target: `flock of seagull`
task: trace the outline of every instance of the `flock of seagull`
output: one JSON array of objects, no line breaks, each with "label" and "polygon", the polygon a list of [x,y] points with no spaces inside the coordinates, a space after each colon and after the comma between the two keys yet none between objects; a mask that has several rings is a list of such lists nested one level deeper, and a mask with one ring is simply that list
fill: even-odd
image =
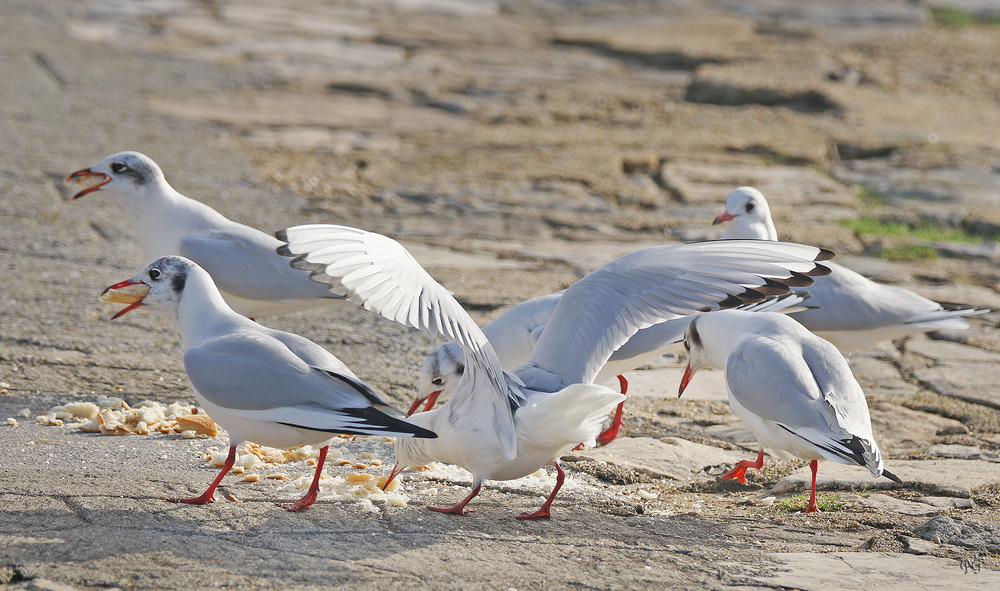
[{"label": "flock of seagull", "polygon": [[[519,518],[546,519],[565,476],[558,459],[574,446],[608,444],[618,433],[628,384],[622,374],[683,345],[689,358],[678,395],[700,368],[724,369],[731,408],[755,434],[761,447],[756,461],[743,461],[723,476],[745,482],[746,469],[763,467],[765,447],[784,458],[797,457],[812,462],[812,490],[807,511],[817,511],[815,490],[818,459],[858,465],[899,482],[883,465],[864,396],[843,355],[895,337],[931,330],[968,327],[967,316],[987,311],[973,308],[949,309],[901,288],[877,284],[828,260],[833,253],[817,247],[778,241],[764,195],[749,186],[733,190],[715,224],[727,223],[722,240],[639,249],[607,263],[563,291],[522,302],[481,328],[446,289],[436,282],[397,241],[377,233],[339,225],[317,224],[290,227],[271,235],[227,219],[215,210],[172,189],[156,162],[138,152],[121,152],[66,177],[76,199],[95,192],[113,199],[127,216],[150,263],[131,278],[107,287],[100,299],[126,305],[115,318],[142,307],[172,322],[181,334],[185,368],[200,406],[230,434],[229,455],[221,471],[202,495],[168,501],[196,504],[213,503],[215,490],[235,462],[237,445],[249,441],[273,447],[321,446],[314,477],[304,497],[283,507],[300,512],[315,502],[330,440],[337,434],[394,436],[396,463],[385,485],[406,468],[438,461],[461,466],[474,476],[471,493],[453,506],[427,508],[463,516],[486,480],[513,480],[553,464],[557,483],[541,508]],[[254,319],[346,301],[410,327],[429,331],[450,341],[430,354],[420,371],[418,396],[406,415],[391,407],[381,394],[326,349],[298,335],[263,327]],[[616,375],[618,390],[602,385]],[[602,428],[613,411],[611,427]]]}]

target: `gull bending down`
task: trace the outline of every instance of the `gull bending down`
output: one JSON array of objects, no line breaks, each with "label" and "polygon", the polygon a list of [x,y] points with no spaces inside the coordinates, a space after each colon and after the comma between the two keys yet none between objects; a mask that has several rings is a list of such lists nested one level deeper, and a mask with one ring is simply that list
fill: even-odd
[{"label": "gull bending down", "polygon": [[[871,349],[881,342],[928,331],[951,329],[968,329],[969,322],[966,316],[986,313],[990,310],[940,304],[903,288],[876,283],[853,271],[835,263],[828,263],[832,274],[817,279],[811,290],[810,309],[792,314],[793,318],[821,337],[831,342],[844,354]],[[726,210],[715,219],[713,224],[728,223],[721,239],[753,239],[776,241],[777,236],[766,199],[759,191],[751,187],[739,187],[726,197]]]},{"label": "gull bending down", "polygon": [[784,459],[795,457],[810,461],[812,474],[811,493],[807,512],[819,512],[816,502],[817,461],[823,459],[866,467],[874,477],[885,476],[897,482],[901,480],[883,467],[883,460],[873,435],[867,402],[843,355],[831,344],[810,332],[788,316],[772,313],[750,314],[736,309],[699,315],[691,322],[684,338],[690,359],[679,388],[679,397],[699,368],[724,369],[730,406],[755,434],[760,445],[757,461],[742,461],[722,478],[734,478],[745,484],[745,470],[762,468],[764,448],[768,448]]},{"label": "gull bending down", "polygon": [[346,290],[349,299],[392,320],[455,340],[462,347],[464,370],[448,405],[411,416],[410,422],[438,433],[435,441],[396,440],[396,463],[389,481],[407,467],[438,461],[459,465],[473,474],[472,492],[456,505],[432,510],[461,515],[473,510],[465,507],[478,494],[485,480],[508,480],[525,476],[550,463],[556,467],[557,483],[540,510],[519,516],[526,519],[549,518],[551,504],[565,478],[557,458],[581,441],[593,445],[605,415],[624,399],[623,395],[592,382],[613,351],[638,330],[676,316],[734,306],[788,291],[788,285],[810,285],[809,275],[826,272],[814,259],[830,258],[831,253],[814,247],[783,243],[741,244],[721,242],[666,246],[636,251],[610,262],[571,286],[561,297],[527,362],[506,372],[485,334],[453,297],[427,273],[401,245],[386,236],[344,226],[304,225],[278,232],[278,238],[288,244],[278,252],[293,257],[292,266],[311,271],[313,279]]},{"label": "gull bending down", "polygon": [[185,368],[200,406],[229,433],[230,443],[228,458],[219,474],[202,496],[167,500],[198,505],[214,502],[214,491],[235,463],[237,445],[246,441],[282,448],[304,445],[321,445],[320,453],[311,487],[300,500],[283,506],[292,511],[304,510],[315,501],[330,440],[334,434],[352,434],[434,438],[434,433],[396,417],[402,414],[389,406],[375,389],[358,379],[343,362],[315,343],[295,334],[266,328],[230,309],[206,271],[188,259],[169,255],[153,261],[132,278],[108,287],[100,298],[104,301],[129,304],[115,315],[115,319],[140,306],[172,322],[181,333]]},{"label": "gull bending down", "polygon": [[[530,299],[513,307],[481,328],[497,354],[503,368],[510,369],[527,361],[563,293],[555,293]],[[594,383],[605,383],[617,375],[622,395],[627,393],[628,382],[623,374],[681,348],[684,332],[693,316],[683,316],[641,329],[613,353],[596,378]],[[450,399],[464,371],[464,355],[459,344],[453,341],[437,347],[423,362],[418,380],[418,394],[406,416],[412,415],[423,403],[425,411],[433,407],[436,402]],[[785,294],[741,307],[753,311],[772,311],[793,310],[810,296],[807,292]],[[597,445],[606,445],[616,438],[622,423],[623,402],[616,409],[611,425],[596,437]]]},{"label": "gull bending down", "polygon": [[91,193],[99,193],[111,197],[126,215],[148,261],[168,254],[190,258],[208,272],[231,307],[239,313],[252,318],[293,312],[325,305],[342,298],[309,280],[306,274],[289,267],[286,260],[275,252],[281,244],[272,236],[253,228],[230,220],[207,205],[184,196],[168,184],[160,168],[152,159],[138,152],[122,152],[108,156],[92,167],[74,172],[67,177],[66,183],[79,188],[72,201]]}]

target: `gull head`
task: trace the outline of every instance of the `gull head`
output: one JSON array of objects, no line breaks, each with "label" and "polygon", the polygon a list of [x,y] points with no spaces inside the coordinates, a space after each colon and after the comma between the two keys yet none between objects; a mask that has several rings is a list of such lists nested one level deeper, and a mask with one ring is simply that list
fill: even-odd
[{"label": "gull head", "polygon": [[75,200],[87,194],[99,191],[112,196],[128,197],[152,187],[158,187],[165,182],[162,171],[152,159],[138,152],[121,152],[106,157],[94,166],[74,172],[67,177],[65,182],[78,190],[70,200]]},{"label": "gull head", "polygon": [[768,204],[762,193],[753,187],[739,187],[726,197],[726,206],[725,211],[714,219],[713,226],[729,222],[721,238],[727,239],[749,239],[772,240],[777,239],[773,226]]},{"label": "gull head", "polygon": [[177,314],[177,310],[190,274],[197,266],[191,261],[185,258],[176,256],[159,257],[147,265],[137,274],[131,278],[115,284],[104,290],[100,297],[100,301],[128,304],[111,318],[115,319],[139,307],[145,307],[156,314],[173,319]]},{"label": "gull head", "polygon": [[415,407],[437,391],[437,401],[445,401],[451,397],[465,370],[463,350],[455,343],[447,343],[434,350],[425,360],[421,368],[418,380],[418,396],[414,406]]},{"label": "gull head", "polygon": [[697,327],[698,321],[702,316],[698,315],[692,320],[685,331],[684,342],[684,347],[687,353],[688,362],[682,377],[678,390],[678,398],[681,396],[696,372],[701,369],[710,368],[715,367],[711,359],[710,353],[702,339]]}]

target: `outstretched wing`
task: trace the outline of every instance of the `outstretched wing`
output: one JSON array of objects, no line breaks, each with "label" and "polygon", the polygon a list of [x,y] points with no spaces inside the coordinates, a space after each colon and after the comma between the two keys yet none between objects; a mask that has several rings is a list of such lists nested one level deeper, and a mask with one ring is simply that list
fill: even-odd
[{"label": "outstretched wing", "polygon": [[282,244],[271,236],[252,228],[235,224],[231,228],[188,236],[182,240],[179,254],[191,259],[207,270],[220,290],[255,300],[283,300],[333,298],[342,298],[343,294],[333,294],[323,290],[321,286],[309,280],[308,275],[289,267],[286,260],[274,251]]},{"label": "outstretched wing", "polygon": [[811,276],[827,274],[828,270],[815,261],[831,258],[833,253],[816,247],[790,243],[749,240],[726,240],[655,247],[632,252],[608,263],[566,289],[533,352],[528,363],[563,377],[563,383],[591,383],[611,355],[638,330],[679,316],[727,308],[764,300],[767,296],[787,293],[791,287],[806,287],[812,284]]},{"label": "outstretched wing", "polygon": [[399,323],[438,334],[457,342],[466,354],[466,374],[477,374],[481,371],[493,386],[493,393],[471,390],[473,396],[483,396],[477,404],[493,406],[497,419],[497,431],[501,450],[506,455],[515,453],[516,444],[511,407],[519,407],[524,401],[523,393],[509,384],[494,350],[480,328],[448,291],[431,277],[401,244],[383,235],[345,226],[314,224],[291,227],[277,233],[278,239],[286,244],[278,249],[279,254],[295,257],[291,262],[292,267],[310,271],[312,280],[330,285],[334,289],[344,288],[350,300]]}]

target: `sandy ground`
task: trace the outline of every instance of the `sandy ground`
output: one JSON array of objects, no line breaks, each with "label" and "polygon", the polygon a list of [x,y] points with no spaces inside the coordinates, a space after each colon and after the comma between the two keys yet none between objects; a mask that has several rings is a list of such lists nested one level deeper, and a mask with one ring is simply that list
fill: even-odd
[{"label": "sandy ground", "polygon": [[[212,3],[14,2],[0,6],[0,246],[3,282],[0,321],[0,588],[330,588],[370,584],[443,588],[927,588],[996,586],[1000,532],[988,529],[979,548],[922,540],[914,531],[933,516],[872,500],[872,484],[828,484],[844,507],[808,517],[768,502],[795,467],[774,461],[746,487],[719,480],[702,447],[684,457],[698,463],[683,479],[656,475],[671,463],[653,456],[651,471],[598,455],[576,457],[550,523],[521,523],[515,516],[538,505],[553,483],[551,473],[486,488],[467,519],[434,514],[420,506],[452,502],[465,494],[468,476],[445,467],[408,476],[405,506],[326,499],[300,515],[274,507],[299,495],[282,480],[226,478],[221,502],[202,507],[174,506],[162,498],[203,490],[215,473],[199,453],[226,447],[225,438],[187,440],[168,435],[108,437],[33,422],[54,405],[111,395],[129,401],[192,402],[177,333],[152,315],[134,314],[112,324],[96,295],[146,262],[115,205],[95,195],[67,204],[61,178],[118,150],[137,149],[157,159],[176,189],[268,232],[310,220],[356,225],[398,237],[483,322],[523,299],[560,289],[613,256],[650,244],[714,237],[710,222],[733,186],[755,184],[769,196],[781,236],[834,248],[851,267],[941,300],[997,307],[998,273],[991,244],[930,243],[945,256],[907,263],[879,259],[904,239],[858,234],[837,223],[841,218],[926,219],[940,225],[995,235],[1000,78],[995,75],[1000,34],[994,27],[949,28],[931,25],[925,5],[841,2],[830,8],[767,2],[745,4],[494,2],[291,3],[280,8],[246,2]],[[898,500],[952,499],[941,514],[960,522],[997,527],[1000,433],[995,314],[977,319],[969,332],[914,338],[850,360],[868,393],[888,461],[914,473],[903,488],[877,491]],[[402,408],[409,404],[419,363],[437,341],[346,305],[264,321],[327,346]],[[624,430],[627,442],[675,437],[742,458],[753,454],[718,390],[674,401],[676,360],[666,359],[638,375]],[[343,441],[341,447],[353,463],[329,468],[330,475],[387,471],[392,449],[381,441]],[[301,462],[261,471],[296,476],[311,469]],[[954,477],[948,482],[918,477],[921,469]]]}]

